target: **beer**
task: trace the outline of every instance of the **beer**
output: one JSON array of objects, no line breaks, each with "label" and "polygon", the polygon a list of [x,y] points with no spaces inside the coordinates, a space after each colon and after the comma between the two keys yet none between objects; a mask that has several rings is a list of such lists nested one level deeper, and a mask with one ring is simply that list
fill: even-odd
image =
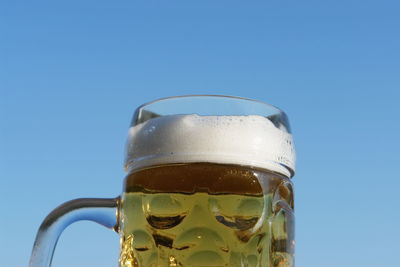
[{"label": "beer", "polygon": [[150,102],[136,109],[129,131],[126,149],[124,190],[120,197],[108,199],[83,198],[66,202],[48,215],[40,227],[35,242],[30,262],[30,267],[49,267],[56,243],[63,229],[74,221],[91,220],[114,230],[120,234],[120,248],[119,267],[294,267],[294,232],[293,193],[291,179],[295,169],[295,153],[287,117],[285,113],[270,105],[258,101],[234,97],[204,95],[172,97]]},{"label": "beer", "polygon": [[127,164],[128,175],[125,179],[121,203],[120,232],[121,238],[120,267],[141,267],[204,266],[223,267],[221,266],[294,267],[294,237],[293,192],[290,179],[291,173],[290,167],[292,152],[291,135],[274,125],[271,120],[260,116],[218,116],[174,115],[153,118],[145,122],[133,126],[128,137]]},{"label": "beer", "polygon": [[122,200],[123,218],[122,225],[120,267],[144,266],[148,267],[193,266],[237,266],[288,267],[293,266],[292,254],[293,250],[293,195],[290,181],[281,175],[263,170],[242,166],[207,163],[189,163],[157,166],[137,171],[127,176]]}]

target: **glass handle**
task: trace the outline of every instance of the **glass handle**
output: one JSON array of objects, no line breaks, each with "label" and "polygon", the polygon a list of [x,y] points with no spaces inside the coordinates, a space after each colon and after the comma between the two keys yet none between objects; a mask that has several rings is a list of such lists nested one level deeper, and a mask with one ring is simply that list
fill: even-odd
[{"label": "glass handle", "polygon": [[110,199],[86,198],[77,199],[66,202],[55,209],[48,215],[42,223],[38,231],[34,244],[29,265],[31,267],[50,267],[55,248],[60,235],[65,228],[76,221],[85,220],[93,221],[113,230],[118,232],[118,215],[119,197]]}]

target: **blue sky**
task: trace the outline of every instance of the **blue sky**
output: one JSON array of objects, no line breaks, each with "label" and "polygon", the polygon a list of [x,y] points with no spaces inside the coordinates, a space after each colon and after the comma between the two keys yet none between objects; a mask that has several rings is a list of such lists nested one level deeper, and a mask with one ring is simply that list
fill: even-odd
[{"label": "blue sky", "polygon": [[[0,211],[0,265],[6,267],[27,266],[36,231],[41,221],[54,207],[67,200],[79,197],[113,197],[121,193],[124,174],[122,167],[124,147],[129,122],[135,107],[147,101],[166,96],[189,94],[224,94],[258,99],[275,105],[286,111],[290,120],[298,152],[298,168],[294,180],[296,192],[296,267],[393,266],[399,247],[400,233],[399,192],[400,182],[398,171],[400,144],[399,106],[400,92],[400,4],[396,1],[208,1],[3,1],[0,5]],[[81,266],[116,266],[118,255],[118,235],[88,221],[71,225],[62,235],[54,257],[54,267]]]}]

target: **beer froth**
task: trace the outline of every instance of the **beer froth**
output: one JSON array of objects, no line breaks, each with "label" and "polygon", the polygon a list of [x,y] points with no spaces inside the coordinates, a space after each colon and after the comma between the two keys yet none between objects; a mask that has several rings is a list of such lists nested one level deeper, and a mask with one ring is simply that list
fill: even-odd
[{"label": "beer froth", "polygon": [[128,169],[173,163],[209,162],[225,164],[235,164],[252,166],[267,169],[281,173],[290,177],[295,167],[295,155],[292,137],[285,129],[278,129],[268,118],[256,115],[246,116],[201,116],[193,114],[191,115],[171,115],[154,118],[134,126],[129,129],[126,158],[126,165]]}]

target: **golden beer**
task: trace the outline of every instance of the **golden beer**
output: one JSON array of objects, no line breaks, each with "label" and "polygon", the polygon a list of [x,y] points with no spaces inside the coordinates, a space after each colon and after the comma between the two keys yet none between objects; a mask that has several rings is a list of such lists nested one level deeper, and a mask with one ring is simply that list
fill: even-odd
[{"label": "golden beer", "polygon": [[126,176],[124,192],[122,196],[121,239],[120,267],[134,267],[210,266],[217,267],[228,266],[289,267],[293,266],[294,241],[293,236],[294,219],[293,214],[293,195],[291,182],[285,176],[262,169],[235,165],[207,163],[186,163],[155,166],[135,171]]}]

